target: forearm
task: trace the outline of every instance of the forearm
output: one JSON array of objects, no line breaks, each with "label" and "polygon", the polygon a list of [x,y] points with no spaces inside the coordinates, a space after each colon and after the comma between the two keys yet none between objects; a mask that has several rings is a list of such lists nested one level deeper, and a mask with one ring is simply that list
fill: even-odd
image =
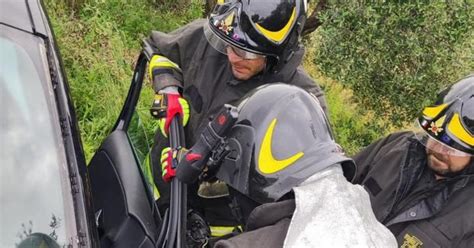
[{"label": "forearm", "polygon": [[[173,87],[174,91],[178,91],[181,92],[182,90],[183,84],[182,75],[177,73],[173,74],[171,73],[163,72],[161,73],[155,73],[155,74],[151,76],[153,77],[152,86],[155,92],[157,93],[167,88]],[[168,92],[163,92],[166,93]]]}]

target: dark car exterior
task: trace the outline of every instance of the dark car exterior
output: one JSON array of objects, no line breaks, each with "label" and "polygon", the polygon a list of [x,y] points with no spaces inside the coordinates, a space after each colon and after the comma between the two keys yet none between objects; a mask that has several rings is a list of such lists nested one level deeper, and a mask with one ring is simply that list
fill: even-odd
[{"label": "dark car exterior", "polygon": [[21,1],[17,0],[1,0],[0,5],[0,99],[2,112],[0,136],[0,203],[0,247],[37,247],[41,244],[51,247],[98,247],[97,228],[95,227],[91,193],[84,154],[82,148],[76,118],[67,83],[48,18],[40,1],[34,0]]}]

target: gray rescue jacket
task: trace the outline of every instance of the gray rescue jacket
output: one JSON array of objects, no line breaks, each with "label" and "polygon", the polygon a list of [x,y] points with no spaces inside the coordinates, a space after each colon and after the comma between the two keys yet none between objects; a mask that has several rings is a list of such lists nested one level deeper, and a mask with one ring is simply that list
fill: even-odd
[{"label": "gray rescue jacket", "polygon": [[373,210],[378,220],[389,228],[397,238],[398,244],[402,247],[455,247],[459,248],[466,247],[474,248],[474,187],[473,160],[469,166],[471,170],[462,175],[439,182],[425,197],[409,204],[397,213],[393,211],[398,203],[410,194],[412,188],[419,179],[426,164],[426,154],[425,149],[415,138],[413,132],[403,132],[390,135],[370,145],[354,157],[357,167],[357,173],[353,183],[363,184],[369,194]]}]

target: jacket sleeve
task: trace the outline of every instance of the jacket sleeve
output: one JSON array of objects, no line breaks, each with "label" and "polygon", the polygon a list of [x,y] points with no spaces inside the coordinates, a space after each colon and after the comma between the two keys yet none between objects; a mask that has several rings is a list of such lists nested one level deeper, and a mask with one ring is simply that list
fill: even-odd
[{"label": "jacket sleeve", "polygon": [[394,133],[384,138],[379,139],[363,149],[358,153],[352,157],[357,166],[356,173],[351,183],[357,184],[361,184],[364,180],[369,171],[372,169],[372,165],[374,164],[374,160],[378,154],[381,149],[389,142],[393,139]]},{"label": "jacket sleeve", "polygon": [[198,41],[204,37],[202,28],[205,22],[205,19],[199,19],[188,24],[169,33],[165,33],[157,31],[153,31],[149,38],[150,42],[157,50],[161,60],[169,63],[167,64],[174,65],[165,68],[161,67],[157,68],[150,68],[150,73],[153,77],[153,87],[156,92],[168,86],[175,86],[179,88],[183,88],[183,78],[182,71],[185,71],[189,64],[199,42]]}]

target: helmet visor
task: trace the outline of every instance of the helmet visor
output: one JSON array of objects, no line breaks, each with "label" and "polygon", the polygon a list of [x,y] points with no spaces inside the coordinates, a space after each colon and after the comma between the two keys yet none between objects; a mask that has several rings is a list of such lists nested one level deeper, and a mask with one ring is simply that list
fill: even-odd
[{"label": "helmet visor", "polygon": [[455,157],[472,157],[473,155],[457,149],[448,144],[455,142],[455,141],[449,138],[449,136],[444,135],[438,139],[432,136],[425,131],[420,125],[418,121],[416,121],[417,128],[414,131],[416,139],[428,149],[436,153],[442,154]]},{"label": "helmet visor", "polygon": [[230,53],[233,53],[239,57],[246,60],[251,60],[261,58],[265,58],[265,55],[244,50],[237,47],[228,43],[222,39],[212,31],[209,23],[204,24],[204,34],[208,42],[214,49],[223,54],[226,55]]}]

